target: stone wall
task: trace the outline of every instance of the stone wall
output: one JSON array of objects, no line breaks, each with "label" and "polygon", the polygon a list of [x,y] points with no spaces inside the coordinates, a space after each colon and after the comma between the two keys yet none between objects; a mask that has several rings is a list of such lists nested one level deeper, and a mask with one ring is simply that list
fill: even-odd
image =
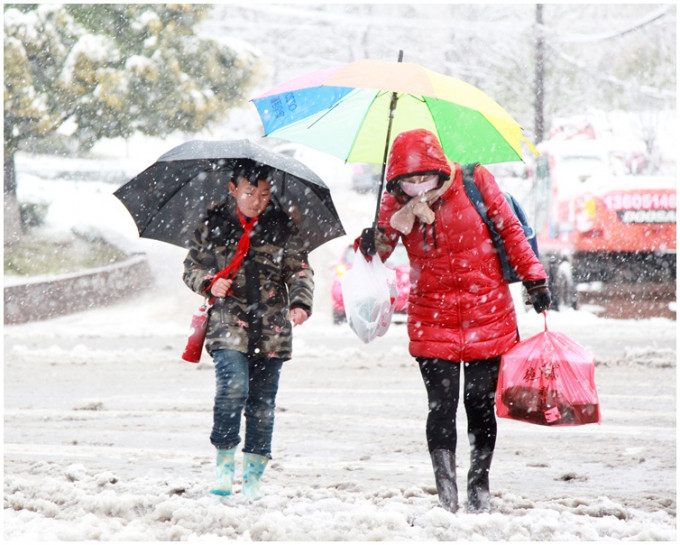
[{"label": "stone wall", "polygon": [[113,265],[70,274],[33,277],[21,283],[17,281],[4,283],[4,324],[18,324],[31,321],[47,319],[75,312],[91,309],[123,299],[149,288],[153,283],[153,278],[145,255],[135,255],[125,261]]}]

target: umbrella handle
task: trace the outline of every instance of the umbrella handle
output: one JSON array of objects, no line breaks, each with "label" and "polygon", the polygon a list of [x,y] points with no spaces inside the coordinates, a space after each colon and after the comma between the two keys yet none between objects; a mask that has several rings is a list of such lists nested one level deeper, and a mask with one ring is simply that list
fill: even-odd
[{"label": "umbrella handle", "polygon": [[[382,195],[385,185],[385,176],[387,159],[391,134],[392,124],[398,98],[396,92],[393,92],[391,97],[389,117],[384,151],[382,165],[380,183],[380,188],[378,193],[374,218],[373,227],[378,228],[378,219]],[[403,58],[403,50],[399,50],[398,62],[402,62]]]},{"label": "umbrella handle", "polygon": [[374,218],[373,226],[377,228],[378,224],[378,219],[382,194],[385,187],[385,181],[386,165],[390,139],[392,123],[397,100],[397,93],[393,91],[390,107],[388,126],[381,172],[380,183],[380,188],[378,193]]}]

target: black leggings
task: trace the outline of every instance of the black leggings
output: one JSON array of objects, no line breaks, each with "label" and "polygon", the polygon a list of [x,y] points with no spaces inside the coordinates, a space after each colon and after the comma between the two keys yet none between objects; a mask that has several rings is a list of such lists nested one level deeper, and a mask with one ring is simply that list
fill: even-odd
[{"label": "black leggings", "polygon": [[487,359],[461,363],[441,359],[417,358],[428,395],[429,410],[427,419],[426,432],[429,451],[443,449],[455,452],[457,443],[456,422],[456,414],[459,398],[461,365],[464,365],[464,402],[468,423],[468,435],[472,449],[494,451],[497,429],[494,409],[495,393],[501,357]]}]

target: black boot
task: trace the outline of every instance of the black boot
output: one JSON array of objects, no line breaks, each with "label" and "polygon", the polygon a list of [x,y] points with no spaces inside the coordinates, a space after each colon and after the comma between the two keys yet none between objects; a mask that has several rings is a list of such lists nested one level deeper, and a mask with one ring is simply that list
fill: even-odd
[{"label": "black boot", "polygon": [[458,493],[456,479],[455,452],[443,449],[436,449],[431,452],[431,457],[440,504],[446,510],[453,513],[457,511],[458,507]]},{"label": "black boot", "polygon": [[490,502],[489,473],[493,454],[493,450],[477,450],[473,448],[471,454],[471,465],[468,474],[468,512],[486,512],[490,511]]}]

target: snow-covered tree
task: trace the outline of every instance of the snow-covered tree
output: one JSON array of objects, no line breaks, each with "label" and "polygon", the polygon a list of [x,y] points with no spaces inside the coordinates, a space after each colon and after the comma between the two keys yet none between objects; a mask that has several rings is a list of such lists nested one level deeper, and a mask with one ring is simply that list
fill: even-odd
[{"label": "snow-covered tree", "polygon": [[[229,108],[242,104],[258,73],[260,60],[254,50],[223,41],[198,37],[193,29],[209,12],[212,6],[192,4],[33,4],[4,6],[4,185],[6,218],[13,219],[16,205],[13,157],[26,143],[54,135],[66,127],[84,150],[103,138],[126,137],[138,131],[148,135],[162,135],[175,130],[197,131],[225,117]],[[19,231],[5,222],[6,243]]]}]

